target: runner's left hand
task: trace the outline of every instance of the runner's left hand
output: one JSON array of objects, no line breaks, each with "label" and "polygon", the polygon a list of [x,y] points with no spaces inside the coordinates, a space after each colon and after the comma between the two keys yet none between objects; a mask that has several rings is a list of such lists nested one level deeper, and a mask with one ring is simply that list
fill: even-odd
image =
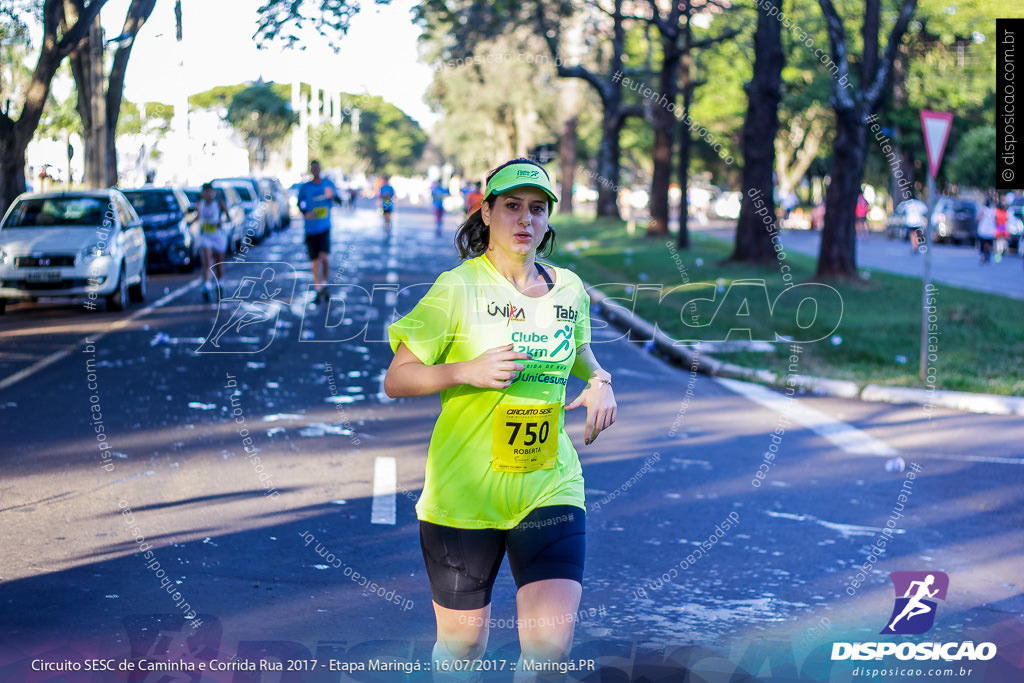
[{"label": "runner's left hand", "polygon": [[585,429],[585,444],[588,445],[595,441],[599,433],[609,427],[615,422],[617,406],[611,386],[612,385],[598,382],[588,382],[587,387],[570,403],[565,406],[565,410],[573,410],[581,406],[587,406],[587,417]]}]

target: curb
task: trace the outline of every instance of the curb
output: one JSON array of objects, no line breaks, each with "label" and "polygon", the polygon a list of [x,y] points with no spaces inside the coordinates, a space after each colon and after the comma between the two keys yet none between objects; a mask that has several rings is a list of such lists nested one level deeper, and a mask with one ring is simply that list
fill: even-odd
[{"label": "curb", "polygon": [[962,392],[893,387],[870,384],[864,386],[852,381],[802,375],[783,377],[765,369],[753,369],[725,362],[699,352],[699,343],[694,348],[677,342],[656,327],[630,310],[611,302],[603,292],[585,284],[592,302],[606,319],[628,333],[636,333],[638,338],[629,341],[642,342],[646,348],[654,348],[664,355],[696,372],[714,377],[724,377],[758,383],[780,388],[794,385],[814,395],[898,404],[918,404],[926,407],[926,411],[938,407],[973,413],[1024,416],[1024,398]]}]

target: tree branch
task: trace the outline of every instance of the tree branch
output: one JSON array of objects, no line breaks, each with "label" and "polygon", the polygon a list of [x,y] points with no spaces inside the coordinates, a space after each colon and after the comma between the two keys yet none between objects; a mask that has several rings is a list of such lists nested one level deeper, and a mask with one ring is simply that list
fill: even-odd
[{"label": "tree branch", "polygon": [[831,0],[818,0],[823,13],[832,49],[832,58],[838,69],[838,78],[834,79],[832,90],[835,109],[853,110],[855,106],[855,102],[852,96],[837,84],[845,78],[849,81],[849,70],[847,60],[847,53],[843,23]]},{"label": "tree branch", "polygon": [[[102,7],[106,4],[107,0],[93,0],[87,5],[82,6],[80,2],[76,3],[81,7],[78,20],[62,37],[57,47],[57,53],[60,60],[66,57],[78,47],[80,43],[87,39],[91,25],[99,14]],[[52,0],[47,0],[46,5],[51,3],[60,4]]]},{"label": "tree branch", "polygon": [[621,126],[628,117],[645,118],[646,112],[644,105],[638,104],[624,106],[619,110],[618,125]]},{"label": "tree branch", "polygon": [[63,0],[45,0],[43,7],[43,23],[44,31],[40,53],[25,99],[18,121],[14,124],[16,136],[19,142],[27,143],[38,126],[50,89],[51,82],[62,59],[87,36],[88,29],[107,0],[94,0],[84,7],[77,22],[58,40],[57,35],[64,13]]},{"label": "tree branch", "polygon": [[916,8],[917,0],[903,0],[897,20],[890,34],[884,53],[882,61],[874,78],[864,95],[869,111],[874,111],[880,102],[892,72],[897,50],[909,26],[910,21]]},{"label": "tree branch", "polygon": [[114,56],[109,78],[106,96],[107,110],[108,131],[115,131],[123,96],[124,81],[128,63],[136,35],[150,16],[154,8],[156,0],[132,0],[122,28],[122,35],[128,34],[133,38],[128,44],[117,49]]},{"label": "tree branch", "polygon": [[698,50],[706,48],[716,44],[733,38],[742,33],[741,29],[727,29],[721,34],[714,37],[710,37],[697,41],[691,42],[690,48]]},{"label": "tree branch", "polygon": [[544,7],[544,0],[536,0],[535,7],[535,18],[537,22],[539,31],[556,63],[556,72],[559,77],[578,78],[588,83],[596,90],[602,101],[607,100],[609,93],[609,85],[601,78],[582,65],[566,66],[561,58],[558,39],[558,32],[549,27]]}]

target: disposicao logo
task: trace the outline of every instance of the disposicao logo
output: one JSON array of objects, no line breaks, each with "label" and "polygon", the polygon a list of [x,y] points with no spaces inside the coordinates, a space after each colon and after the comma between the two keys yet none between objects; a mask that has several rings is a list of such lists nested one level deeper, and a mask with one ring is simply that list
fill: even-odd
[{"label": "disposicao logo", "polygon": [[945,573],[936,571],[925,572],[915,571],[891,572],[896,597],[894,607],[887,624],[879,634],[917,635],[925,633],[933,627],[936,615],[937,603],[933,598],[945,601],[950,579]]},{"label": "disposicao logo", "polygon": [[[949,578],[945,573],[937,571],[904,571],[890,573],[895,592],[894,607],[880,635],[917,635],[925,633],[933,627],[937,610],[937,600],[945,601],[949,585]],[[934,661],[989,660],[995,657],[997,650],[995,643],[966,641],[962,642],[901,642],[833,642],[831,660],[881,660],[888,656],[894,656],[900,660]]]}]

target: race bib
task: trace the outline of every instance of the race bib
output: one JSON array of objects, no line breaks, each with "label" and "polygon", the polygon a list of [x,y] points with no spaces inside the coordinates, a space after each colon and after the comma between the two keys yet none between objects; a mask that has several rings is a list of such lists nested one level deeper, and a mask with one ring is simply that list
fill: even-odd
[{"label": "race bib", "polygon": [[534,405],[520,405],[500,404],[495,412],[492,454],[492,468],[497,471],[523,473],[553,468],[557,459],[559,422],[560,422],[561,403]]},{"label": "race bib", "polygon": [[211,222],[207,221],[202,221],[201,228],[202,232],[209,234],[212,233],[216,233],[218,229],[217,225]]},{"label": "race bib", "polygon": [[328,213],[328,207],[315,207],[313,212],[316,219],[323,219],[327,217]]}]

